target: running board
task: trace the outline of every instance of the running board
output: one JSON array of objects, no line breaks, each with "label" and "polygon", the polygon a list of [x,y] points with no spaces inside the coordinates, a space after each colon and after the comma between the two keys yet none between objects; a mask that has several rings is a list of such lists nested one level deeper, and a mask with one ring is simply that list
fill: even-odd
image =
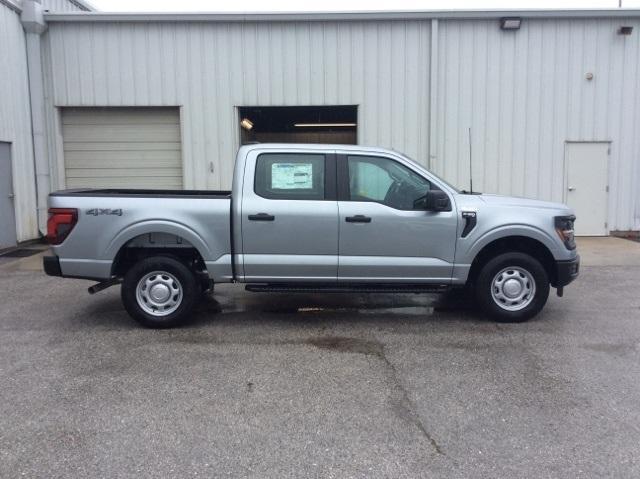
[{"label": "running board", "polygon": [[448,291],[451,287],[444,284],[343,284],[295,284],[278,283],[274,284],[246,284],[245,289],[251,292],[313,293],[317,293],[321,292],[326,293],[440,293]]}]

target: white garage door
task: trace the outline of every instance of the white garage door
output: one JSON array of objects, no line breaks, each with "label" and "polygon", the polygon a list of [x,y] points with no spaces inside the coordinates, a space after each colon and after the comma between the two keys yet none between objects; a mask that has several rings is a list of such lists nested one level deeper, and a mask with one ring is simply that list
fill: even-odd
[{"label": "white garage door", "polygon": [[62,126],[66,184],[66,188],[137,188],[182,189],[182,169],[179,113],[177,108],[115,108],[66,108],[62,110]]}]

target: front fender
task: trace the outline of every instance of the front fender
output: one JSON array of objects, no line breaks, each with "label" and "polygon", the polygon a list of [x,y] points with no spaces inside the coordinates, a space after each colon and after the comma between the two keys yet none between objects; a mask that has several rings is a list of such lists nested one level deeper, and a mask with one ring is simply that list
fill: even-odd
[{"label": "front fender", "polygon": [[485,246],[494,241],[503,238],[517,236],[527,237],[538,241],[544,245],[556,259],[563,259],[558,242],[550,233],[540,228],[534,226],[523,224],[508,224],[499,226],[487,231],[480,236],[474,239],[467,248],[462,250],[459,259],[458,257],[456,263],[471,264],[476,256]]}]

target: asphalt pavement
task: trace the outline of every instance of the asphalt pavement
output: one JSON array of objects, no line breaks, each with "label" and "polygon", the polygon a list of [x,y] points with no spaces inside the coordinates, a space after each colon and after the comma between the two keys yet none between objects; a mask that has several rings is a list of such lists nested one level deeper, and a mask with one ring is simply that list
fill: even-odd
[{"label": "asphalt pavement", "polygon": [[257,478],[346,477],[510,477],[640,477],[640,244],[618,238],[580,240],[583,263],[580,279],[565,289],[565,298],[552,297],[540,316],[525,324],[498,324],[488,321],[453,298],[430,295],[288,295],[245,292],[241,286],[218,286],[215,295],[203,302],[193,322],[180,329],[157,331],[140,328],[123,310],[117,286],[90,297],[86,292],[89,282],[46,277],[40,270],[40,255],[0,262],[0,477],[150,477],[253,477]]}]

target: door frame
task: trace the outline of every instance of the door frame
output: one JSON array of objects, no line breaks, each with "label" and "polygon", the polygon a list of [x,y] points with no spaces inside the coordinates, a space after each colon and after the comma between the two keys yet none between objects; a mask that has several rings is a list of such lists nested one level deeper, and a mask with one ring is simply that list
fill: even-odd
[{"label": "door frame", "polygon": [[568,188],[569,184],[568,171],[568,146],[571,144],[608,144],[608,147],[606,161],[606,194],[606,202],[605,209],[606,213],[605,218],[605,236],[610,235],[609,222],[609,206],[610,202],[609,197],[610,191],[609,184],[611,163],[610,162],[612,140],[565,140],[564,144],[563,167],[563,192],[562,199],[563,203],[567,204],[568,198]]}]

